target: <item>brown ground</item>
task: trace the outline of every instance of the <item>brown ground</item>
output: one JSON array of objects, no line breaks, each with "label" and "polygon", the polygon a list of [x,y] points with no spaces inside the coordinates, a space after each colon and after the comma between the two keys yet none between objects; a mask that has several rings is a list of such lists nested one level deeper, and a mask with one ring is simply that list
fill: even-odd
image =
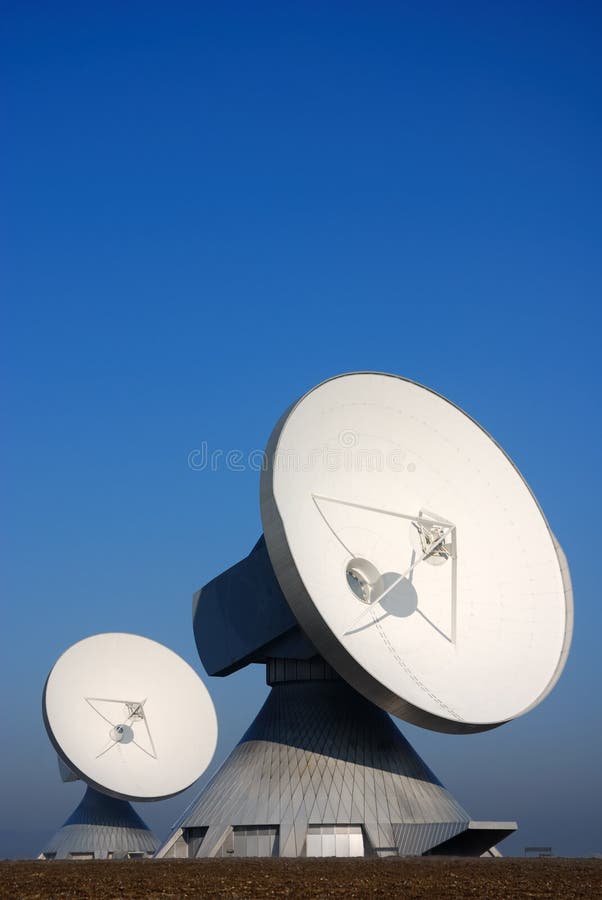
[{"label": "brown ground", "polygon": [[550,898],[554,900],[577,898],[602,899],[602,859],[490,859],[390,858],[353,860],[263,859],[213,859],[193,861],[97,861],[93,862],[61,861],[44,862],[0,861],[0,897],[14,900],[80,898],[157,898],[173,900],[184,898],[330,898],[387,898],[427,898],[431,900],[472,897],[487,900],[518,898]]}]

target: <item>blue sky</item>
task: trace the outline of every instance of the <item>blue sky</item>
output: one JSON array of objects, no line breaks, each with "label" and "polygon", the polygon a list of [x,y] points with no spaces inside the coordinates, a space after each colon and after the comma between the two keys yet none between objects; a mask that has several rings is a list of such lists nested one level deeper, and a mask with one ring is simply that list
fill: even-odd
[{"label": "blue sky", "polygon": [[[522,829],[505,847],[516,854],[527,844],[551,844],[559,854],[602,852],[600,751],[602,740],[599,568],[595,516],[600,507],[601,143],[600,9],[596,3],[146,3],[48,4],[2,3],[5,136],[3,143],[3,373],[4,439],[1,715],[6,727],[1,770],[0,855],[33,854],[79,801],[81,785],[61,785],[41,720],[40,694],[48,670],[67,645],[96,631],[129,630],[163,641],[201,670],[191,631],[191,595],[199,586],[247,553],[260,533],[257,472],[191,471],[186,458],[204,440],[211,449],[262,449],[279,414],[300,394],[329,375],[356,369],[385,370],[419,380],[449,397],[482,423],[512,456],[534,490],[569,558],[576,596],[575,642],[564,676],[551,696],[529,716],[488,734],[465,738],[401,727],[420,753],[476,819],[517,819]],[[243,733],[267,692],[259,666],[225,679],[206,679],[217,706],[221,732],[216,765]],[[190,799],[190,794],[139,809],[161,835]]]}]

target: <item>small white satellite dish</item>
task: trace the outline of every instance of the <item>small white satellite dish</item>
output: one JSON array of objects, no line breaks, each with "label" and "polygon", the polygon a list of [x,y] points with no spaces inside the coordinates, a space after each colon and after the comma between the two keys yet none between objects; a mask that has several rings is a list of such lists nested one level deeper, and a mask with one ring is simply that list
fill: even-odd
[{"label": "small white satellite dish", "polygon": [[510,459],[490,436],[462,410],[433,391],[401,377],[375,373],[356,373],[333,378],[310,391],[285,413],[272,434],[267,449],[268,465],[261,478],[261,510],[266,544],[275,574],[294,616],[318,651],[350,684],[375,703],[403,719],[435,730],[460,733],[486,730],[525,713],[543,699],[556,683],[567,657],[572,631],[572,595],[567,563],[532,492]]},{"label": "small white satellite dish", "polygon": [[96,789],[117,798],[142,801],[156,800],[179,794],[199,778],[211,761],[217,742],[217,719],[209,693],[193,669],[168,648],[147,638],[125,633],[109,633],[92,636],[73,645],[60,657],[49,674],[43,693],[43,717],[50,740],[67,769]]}]

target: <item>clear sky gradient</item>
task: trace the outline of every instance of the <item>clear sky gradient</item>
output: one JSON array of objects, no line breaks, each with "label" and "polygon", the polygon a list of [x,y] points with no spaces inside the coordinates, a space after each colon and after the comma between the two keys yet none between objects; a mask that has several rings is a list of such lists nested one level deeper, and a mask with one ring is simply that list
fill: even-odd
[{"label": "clear sky gradient", "polygon": [[[488,734],[458,738],[400,726],[433,769],[476,819],[519,820],[520,831],[503,848],[518,854],[526,844],[549,844],[562,855],[602,852],[601,798],[602,680],[599,525],[600,471],[601,12],[598,3],[309,3],[23,3],[2,3],[4,105],[3,176],[3,316],[4,494],[1,682],[0,855],[34,855],[80,800],[82,785],[62,785],[39,711],[44,678],[59,654],[78,639],[99,631],[129,630],[163,641],[201,671],[190,628],[192,591],[247,553],[261,532],[256,471],[191,471],[187,455],[205,441],[210,449],[262,449],[279,414],[302,392],[342,370],[375,369],[402,374],[439,390],[481,422],[511,455],[538,497],[570,561],[576,597],[576,633],[566,672],[551,696],[529,716]],[[267,693],[260,666],[224,679],[206,679],[217,707],[221,731],[216,766],[241,736]],[[193,791],[173,800],[137,807],[162,837]]]}]

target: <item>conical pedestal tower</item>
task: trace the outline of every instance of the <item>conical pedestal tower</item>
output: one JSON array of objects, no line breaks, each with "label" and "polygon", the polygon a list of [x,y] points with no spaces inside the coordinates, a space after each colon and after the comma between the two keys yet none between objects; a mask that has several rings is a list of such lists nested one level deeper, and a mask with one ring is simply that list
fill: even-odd
[{"label": "conical pedestal tower", "polygon": [[267,664],[267,681],[273,687],[265,703],[243,738],[155,855],[179,858],[226,856],[370,856],[435,854],[482,855],[517,828],[515,822],[474,822],[403,737],[389,715],[356,692],[318,656],[310,660],[270,659]]},{"label": "conical pedestal tower", "polygon": [[159,844],[156,837],[141,818],[127,801],[110,797],[88,786],[80,803],[63,825],[46,844],[39,859],[98,859],[151,857]]}]

